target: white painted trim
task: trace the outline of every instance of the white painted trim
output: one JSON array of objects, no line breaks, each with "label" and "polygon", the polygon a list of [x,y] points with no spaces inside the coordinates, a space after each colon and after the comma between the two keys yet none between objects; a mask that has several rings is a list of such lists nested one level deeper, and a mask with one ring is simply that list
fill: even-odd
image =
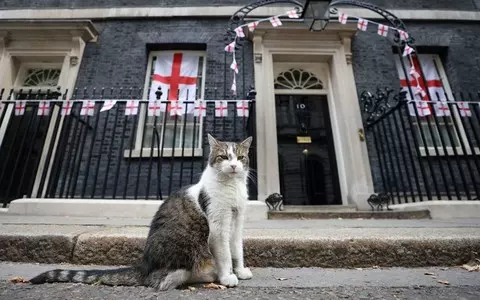
[{"label": "white painted trim", "polygon": [[[104,218],[108,217],[117,218],[152,218],[159,207],[165,201],[159,200],[151,200],[111,199],[37,199],[25,198],[15,200],[11,202],[7,213],[11,215],[57,216],[82,217],[93,217]],[[247,204],[246,221],[266,220],[268,208],[263,201],[249,200]]]},{"label": "white painted trim", "polygon": [[[124,18],[155,18],[162,17],[169,18],[173,16],[178,17],[229,17],[242,7],[238,6],[198,6],[196,7],[123,7],[101,8],[84,8],[70,9],[66,8],[28,9],[6,9],[0,10],[0,20],[17,19],[101,19]],[[480,11],[452,10],[444,10],[414,9],[410,10],[400,9],[390,9],[389,11],[401,19],[406,20],[431,20],[480,21]],[[251,12],[248,16],[254,18],[276,15],[284,13],[291,8],[287,6],[283,7],[260,7]],[[382,17],[375,13],[364,9],[352,8],[341,8],[349,15],[372,19],[380,19]]]},{"label": "white painted trim", "polygon": [[460,219],[465,218],[472,219],[477,218],[480,214],[480,201],[472,200],[437,200],[433,199],[430,201],[425,201],[412,203],[391,205],[389,207],[395,211],[415,211],[428,209],[433,220],[434,219]]},{"label": "white painted trim", "polygon": [[[350,39],[357,29],[350,26],[339,28],[333,26],[321,33],[312,33],[287,25],[279,29],[259,28],[254,32],[252,39],[254,43],[254,54],[262,54],[262,63],[255,63],[255,85],[257,89],[257,98],[264,100],[257,103],[257,127],[264,129],[257,132],[258,147],[265,147],[269,152],[258,151],[258,181],[259,199],[274,192],[279,192],[279,174],[277,157],[269,154],[278,152],[277,147],[276,133],[275,110],[275,90],[273,85],[274,79],[274,62],[273,57],[283,57],[280,63],[284,63],[283,58],[292,57],[292,62],[298,61],[294,55],[312,57],[312,61],[325,61],[328,65],[325,71],[326,75],[322,80],[325,85],[329,107],[337,163],[339,182],[343,205],[355,204],[359,207],[373,191],[370,166],[366,145],[358,138],[358,129],[363,127],[360,108],[356,91],[352,65],[348,64],[351,44]],[[286,40],[291,41],[291,36],[295,36],[295,43],[285,43]]]}]

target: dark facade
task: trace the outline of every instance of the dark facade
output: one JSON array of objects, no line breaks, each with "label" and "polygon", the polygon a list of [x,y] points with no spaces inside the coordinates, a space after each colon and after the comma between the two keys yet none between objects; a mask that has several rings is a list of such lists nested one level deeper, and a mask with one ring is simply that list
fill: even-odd
[{"label": "dark facade", "polygon": [[[228,24],[228,17],[205,18],[184,17],[180,18],[130,18],[99,20],[92,20],[99,33],[98,40],[93,43],[87,43],[75,87],[80,90],[76,93],[76,98],[90,98],[92,89],[111,88],[127,90],[133,88],[139,97],[143,90],[148,61],[149,51],[166,49],[179,50],[200,49],[206,51],[205,99],[244,99],[254,81],[254,64],[252,43],[246,40],[237,54],[237,61],[241,67],[240,74],[237,78],[238,97],[232,97],[229,91],[232,73],[228,66],[232,57],[224,52],[226,31]],[[109,116],[93,117],[88,120],[90,126],[102,128],[102,132],[74,130],[81,125],[74,119],[65,131],[62,150],[66,153],[56,164],[58,174],[50,190],[50,197],[64,196],[68,178],[67,165],[75,165],[66,158],[80,147],[85,147],[86,151],[82,154],[78,153],[79,161],[74,179],[79,183],[70,196],[77,197],[108,197],[114,194],[118,197],[125,195],[129,198],[156,198],[159,182],[164,182],[161,194],[166,195],[168,191],[197,180],[205,163],[206,156],[193,158],[166,158],[159,165],[150,158],[124,160],[121,154],[135,133],[133,117],[129,118],[124,117],[125,102],[109,112]],[[419,53],[439,54],[453,92],[474,92],[480,88],[480,47],[477,39],[480,34],[480,21],[414,21],[406,20],[407,30],[414,38]],[[399,80],[394,61],[395,49],[371,29],[372,33],[357,34],[352,41],[352,62],[358,94],[368,90],[374,93],[378,87],[399,88]],[[228,0],[218,1],[193,0],[183,1],[164,1],[142,0],[138,1],[68,0],[6,0],[0,3],[0,9],[31,8],[99,8],[122,7],[238,6],[253,2]],[[206,132],[213,132],[221,138],[239,141],[257,130],[253,124],[254,107],[249,118],[224,119],[212,118],[214,108],[210,107],[210,114],[206,119],[203,137],[206,142]],[[420,1],[410,0],[393,1],[385,0],[372,0],[368,2],[390,9],[415,9],[472,11],[480,9],[473,0],[424,0]],[[393,168],[394,160],[382,166],[379,160],[379,153],[375,146],[373,133],[367,130],[367,142],[376,192],[386,190],[381,168]],[[434,167],[440,178],[442,159],[436,159]],[[407,178],[410,174],[400,167],[396,176]],[[107,170],[115,170],[121,174],[117,179],[106,174]],[[468,171],[465,167],[454,168],[453,175]],[[114,184],[104,185],[110,177],[120,186],[115,189]],[[409,147],[392,140],[392,147]],[[472,135],[476,126],[466,126],[467,130]],[[470,190],[478,182],[470,181],[467,184]],[[106,162],[112,151],[116,156]],[[472,146],[479,146],[478,141],[472,140]],[[414,166],[419,173],[421,164]],[[420,185],[427,185],[433,182],[425,181]],[[468,159],[459,165],[470,164]],[[229,108],[232,116],[234,111],[233,106]],[[158,174],[157,169],[162,169],[162,175]],[[89,91],[82,95],[84,87]],[[77,144],[84,138],[84,143]],[[145,190],[148,184],[150,191]]]}]

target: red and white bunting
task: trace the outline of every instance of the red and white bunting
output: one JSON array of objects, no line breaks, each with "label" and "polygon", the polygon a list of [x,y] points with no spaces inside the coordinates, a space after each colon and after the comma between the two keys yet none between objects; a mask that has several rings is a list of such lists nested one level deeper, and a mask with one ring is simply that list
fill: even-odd
[{"label": "red and white bunting", "polygon": [[407,40],[409,36],[407,32],[402,30],[398,30],[400,37],[400,39],[405,41]]},{"label": "red and white bunting", "polygon": [[103,107],[101,108],[100,112],[106,111],[112,109],[117,102],[116,100],[106,100],[104,103]]},{"label": "red and white bunting", "polygon": [[414,49],[408,45],[405,45],[404,51],[402,55],[405,56],[412,54],[414,51]]},{"label": "red and white bunting", "polygon": [[234,40],[233,42],[232,42],[225,47],[225,51],[230,53],[234,52],[236,43]]},{"label": "red and white bunting", "polygon": [[196,117],[200,117],[198,116],[204,117],[206,116],[206,112],[207,108],[205,101],[201,100],[199,100],[194,103],[194,116]]},{"label": "red and white bunting", "polygon": [[412,65],[411,69],[410,67],[410,72],[409,72],[411,76],[412,76],[416,79],[420,78],[420,74],[417,71],[414,65]]},{"label": "red and white bunting", "polygon": [[418,86],[412,88],[415,95],[419,95],[423,98],[427,95],[424,89],[419,85],[416,85]]},{"label": "red and white bunting", "polygon": [[348,20],[348,15],[345,13],[340,13],[338,17],[339,22],[342,24],[346,24]]},{"label": "red and white bunting", "polygon": [[228,116],[228,102],[224,100],[217,100],[219,101],[215,101],[215,117],[224,117]]},{"label": "red and white bunting", "polygon": [[235,59],[234,59],[231,65],[230,66],[231,69],[235,71],[236,74],[237,72],[237,75],[239,71],[238,69],[238,65]]},{"label": "red and white bunting", "polygon": [[460,102],[456,103],[461,116],[464,117],[471,117],[472,115],[472,113],[467,102]]},{"label": "red and white bunting", "polygon": [[182,116],[184,112],[184,107],[182,102],[178,100],[171,100],[170,103],[170,116]]},{"label": "red and white bunting", "polygon": [[37,113],[38,116],[47,116],[49,115],[50,107],[49,101],[44,100],[39,102],[39,105]]},{"label": "red and white bunting", "polygon": [[259,21],[254,21],[256,22],[251,22],[247,24],[249,31],[252,32],[255,30],[259,23]]},{"label": "red and white bunting", "polygon": [[295,10],[291,10],[287,12],[287,16],[290,18],[299,18],[299,16],[297,12],[297,10],[293,9]]},{"label": "red and white bunting", "polygon": [[139,104],[138,101],[132,100],[128,100],[125,109],[125,114],[126,116],[133,115],[137,115],[138,113],[138,108]]},{"label": "red and white bunting", "polygon": [[[148,112],[148,116],[160,116],[161,111],[161,101],[157,100],[152,100],[154,101],[149,101],[147,108]],[[162,110],[165,111],[165,110],[166,109]]]},{"label": "red and white bunting", "polygon": [[358,18],[357,28],[362,31],[366,31],[368,26],[368,21],[364,19],[360,18]]},{"label": "red and white bunting", "polygon": [[239,100],[241,101],[237,101],[236,105],[237,115],[239,117],[248,117],[249,115],[249,101],[245,100]]},{"label": "red and white bunting", "polygon": [[17,101],[15,104],[15,115],[23,115],[25,112],[26,105],[26,101],[22,101],[24,100],[20,101]]},{"label": "red and white bunting", "polygon": [[445,116],[450,116],[451,114],[451,112],[447,103],[445,102],[437,102],[435,103],[434,104],[434,108],[436,116],[440,117]]},{"label": "red and white bunting", "polygon": [[236,85],[236,80],[235,76],[234,76],[231,88],[232,93],[235,95],[236,95],[237,88]]},{"label": "red and white bunting", "polygon": [[[424,101],[415,101],[414,104],[416,106],[417,110],[418,116],[422,117],[426,116],[431,115],[431,112],[430,107],[428,102]],[[414,110],[414,105],[413,107],[412,103],[408,105],[410,115],[412,116],[416,116],[416,114]]]},{"label": "red and white bunting", "polygon": [[90,100],[84,100],[82,106],[80,113],[80,115],[84,115],[93,116],[94,114],[95,106],[95,102]]},{"label": "red and white bunting", "polygon": [[61,116],[66,116],[71,114],[71,111],[73,106],[72,102],[73,101],[67,100],[62,104],[61,111]]},{"label": "red and white bunting", "polygon": [[377,31],[378,35],[385,37],[387,37],[388,33],[388,31],[389,27],[385,25],[381,24],[378,25],[378,29]]},{"label": "red and white bunting", "polygon": [[270,17],[269,20],[273,27],[277,27],[282,25],[282,23],[278,17],[276,16],[272,16],[274,17]]},{"label": "red and white bunting", "polygon": [[237,37],[245,37],[244,31],[242,26],[238,27],[234,30],[236,33]]}]

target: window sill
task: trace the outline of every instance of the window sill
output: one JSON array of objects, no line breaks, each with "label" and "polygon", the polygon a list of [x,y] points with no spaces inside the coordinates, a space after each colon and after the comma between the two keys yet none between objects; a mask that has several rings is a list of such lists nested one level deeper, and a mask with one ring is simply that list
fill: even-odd
[{"label": "window sill", "polygon": [[[445,156],[464,155],[480,155],[480,148],[476,147],[473,148],[473,152],[470,147],[466,147],[466,154],[463,151],[462,147],[456,147],[456,150],[455,148],[457,154],[455,154],[454,149],[453,147],[446,147],[446,154],[443,147],[437,147],[438,151],[438,156],[437,154],[437,150],[436,152],[435,147],[428,147],[428,155],[429,157],[440,156]],[[419,147],[420,155],[422,157],[426,157],[427,155],[427,151],[425,147]]]},{"label": "window sill", "polygon": [[[193,149],[191,148],[185,148],[182,154],[182,148],[175,148],[172,152],[172,148],[164,148],[162,158],[181,157],[186,157],[184,158],[193,157],[203,157],[203,148],[198,148]],[[127,150],[124,151],[124,158],[150,158],[152,153],[152,148],[143,148],[143,150],[139,149]],[[158,157],[159,153],[158,148],[153,148],[153,158]]]}]

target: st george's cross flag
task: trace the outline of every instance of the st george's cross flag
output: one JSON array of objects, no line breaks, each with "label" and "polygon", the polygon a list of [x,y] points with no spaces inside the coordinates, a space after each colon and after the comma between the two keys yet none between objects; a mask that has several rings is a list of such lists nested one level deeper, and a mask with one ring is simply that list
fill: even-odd
[{"label": "st george's cross flag", "polygon": [[[153,68],[153,74],[150,89],[149,102],[157,100],[156,92],[160,86],[163,93],[160,99],[163,103],[157,103],[161,111],[167,111],[165,100],[171,100],[194,101],[196,97],[197,82],[199,62],[199,55],[183,52],[177,52],[173,53],[165,53],[157,55]],[[169,105],[169,111],[171,106]]]},{"label": "st george's cross flag", "polygon": [[72,101],[68,100],[67,100],[62,103],[61,112],[61,116],[67,116],[71,114],[71,112],[73,105]]},{"label": "st george's cross flag", "polygon": [[25,112],[26,105],[26,101],[22,100],[18,101],[16,101],[15,106],[15,114],[16,116],[21,115],[23,115]]},{"label": "st george's cross flag", "polygon": [[50,111],[50,105],[49,101],[43,100],[39,102],[39,104],[37,114],[39,116],[48,116]]},{"label": "st george's cross flag", "polygon": [[109,110],[113,108],[117,102],[116,100],[106,100],[103,105],[103,106],[100,111],[101,112]]}]

